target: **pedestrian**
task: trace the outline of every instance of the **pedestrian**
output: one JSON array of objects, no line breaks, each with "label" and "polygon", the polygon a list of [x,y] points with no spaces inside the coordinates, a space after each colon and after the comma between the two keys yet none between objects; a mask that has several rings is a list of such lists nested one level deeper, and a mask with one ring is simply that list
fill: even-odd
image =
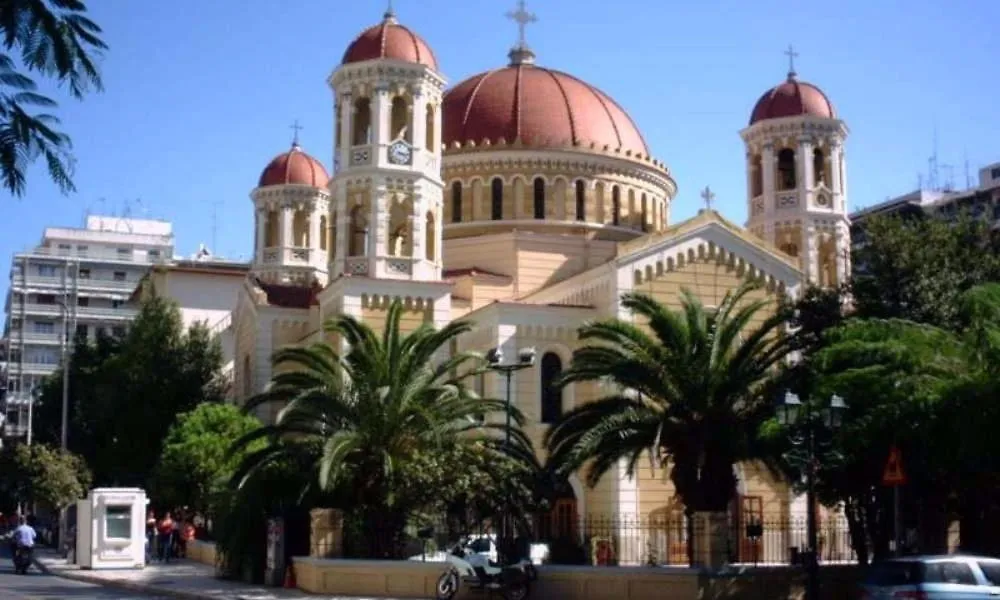
[{"label": "pedestrian", "polygon": [[179,541],[179,556],[186,559],[186,552],[189,542],[195,538],[195,527],[190,518],[185,521],[180,532]]},{"label": "pedestrian", "polygon": [[149,563],[157,554],[155,550],[156,542],[156,529],[157,523],[154,511],[150,509],[147,514],[145,536],[146,534],[146,562]]},{"label": "pedestrian", "polygon": [[164,516],[157,524],[159,555],[160,561],[169,562],[170,556],[172,551],[174,527],[174,522],[169,511],[164,514]]}]

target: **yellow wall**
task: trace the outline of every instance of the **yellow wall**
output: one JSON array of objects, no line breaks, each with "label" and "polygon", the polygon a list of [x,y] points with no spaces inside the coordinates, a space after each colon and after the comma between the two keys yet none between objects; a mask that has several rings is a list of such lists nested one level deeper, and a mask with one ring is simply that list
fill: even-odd
[{"label": "yellow wall", "polygon": [[[407,298],[400,319],[400,331],[407,334],[418,328],[421,324],[433,322],[433,305],[428,302],[417,303]],[[379,333],[384,330],[388,310],[391,300],[379,297],[369,297],[365,296],[362,300],[362,310],[361,319],[375,331]]]}]

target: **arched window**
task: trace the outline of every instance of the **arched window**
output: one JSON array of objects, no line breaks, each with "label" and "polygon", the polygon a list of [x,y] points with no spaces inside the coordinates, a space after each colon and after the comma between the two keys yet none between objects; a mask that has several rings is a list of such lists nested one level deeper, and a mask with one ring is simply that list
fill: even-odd
[{"label": "arched window", "polygon": [[576,220],[581,221],[585,220],[585,183],[581,180],[577,180],[575,184],[575,216]]},{"label": "arched window", "polygon": [[433,151],[435,148],[435,107],[431,104],[426,105],[425,126],[425,149]]},{"label": "arched window", "polygon": [[795,151],[788,148],[784,148],[779,152],[778,159],[778,166],[779,184],[781,190],[791,190],[796,188],[797,184],[795,158]]},{"label": "arched window", "polygon": [[648,200],[646,194],[642,194],[641,197],[641,230],[645,232],[648,228]]},{"label": "arched window", "polygon": [[545,219],[545,181],[541,178],[536,178],[533,183],[533,199],[534,219]]},{"label": "arched window", "polygon": [[425,258],[429,261],[434,262],[436,259],[436,242],[435,219],[432,211],[428,211],[426,215],[426,222],[425,233],[426,237],[425,250]]},{"label": "arched window", "polygon": [[452,197],[451,201],[452,215],[452,223],[460,223],[462,220],[462,183],[456,180],[452,185]]},{"label": "arched window", "polygon": [[371,115],[370,102],[368,98],[359,98],[355,101],[352,128],[352,145],[365,145],[371,143]]},{"label": "arched window", "polygon": [[391,139],[403,139],[410,143],[412,139],[411,127],[409,127],[409,108],[407,99],[401,96],[397,96],[393,98],[391,109],[391,129],[390,131]]},{"label": "arched window", "polygon": [[271,210],[267,212],[266,219],[264,248],[270,248],[277,247],[279,243],[280,224],[279,219],[279,212],[275,210]]},{"label": "arched window", "polygon": [[762,157],[758,154],[752,156],[751,163],[751,196],[756,197],[762,195],[763,191]]},{"label": "arched window", "polygon": [[491,216],[492,220],[502,220],[503,216],[503,181],[499,178],[494,178],[491,183]]},{"label": "arched window", "polygon": [[612,224],[618,226],[620,221],[621,207],[621,195],[619,186],[615,185],[612,189]]},{"label": "arched window", "polygon": [[829,185],[828,178],[826,171],[826,158],[822,149],[816,148],[813,152],[813,186],[818,185],[821,183]]},{"label": "arched window", "polygon": [[562,402],[562,388],[556,385],[556,380],[562,372],[562,361],[557,354],[549,352],[542,357],[540,370],[541,376],[541,388],[540,392],[541,404],[541,423],[554,423],[561,417],[563,409]]},{"label": "arched window", "polygon": [[368,226],[364,211],[362,206],[358,205],[353,208],[350,214],[350,232],[348,252],[348,256],[365,256],[368,237]]}]

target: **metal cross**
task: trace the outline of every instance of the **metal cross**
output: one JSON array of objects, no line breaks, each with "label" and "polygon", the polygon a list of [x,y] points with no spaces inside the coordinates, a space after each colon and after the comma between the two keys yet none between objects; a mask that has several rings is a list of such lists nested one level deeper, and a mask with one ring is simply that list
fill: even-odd
[{"label": "metal cross", "polygon": [[527,48],[526,39],[526,25],[537,21],[537,16],[533,13],[527,12],[525,0],[518,0],[518,6],[517,10],[508,12],[506,16],[517,23],[519,28],[519,47],[523,48]]},{"label": "metal cross", "polygon": [[387,3],[387,9],[385,13],[386,16],[391,16],[395,14],[394,11],[394,4],[393,0],[388,0]]},{"label": "metal cross", "polygon": [[711,190],[707,185],[700,195],[704,201],[707,209],[710,210],[712,209],[712,203],[716,195]]},{"label": "metal cross", "polygon": [[298,120],[296,119],[293,124],[289,127],[294,130],[293,139],[293,145],[298,146],[299,144],[299,131],[303,129],[299,124]]},{"label": "metal cross", "polygon": [[789,76],[797,74],[794,67],[794,59],[800,55],[797,53],[792,45],[789,45],[788,50],[784,52],[789,58]]}]

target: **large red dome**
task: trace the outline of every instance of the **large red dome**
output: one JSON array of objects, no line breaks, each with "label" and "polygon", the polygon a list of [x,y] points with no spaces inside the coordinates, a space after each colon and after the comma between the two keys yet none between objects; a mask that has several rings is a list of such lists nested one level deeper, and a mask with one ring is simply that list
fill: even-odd
[{"label": "large red dome", "polygon": [[363,31],[348,47],[343,57],[342,64],[358,62],[375,59],[393,59],[425,65],[435,71],[438,71],[438,63],[429,45],[420,37],[404,26],[400,25],[392,13],[387,13],[382,22]]},{"label": "large red dome", "polygon": [[599,148],[619,149],[649,156],[649,152],[644,139],[632,119],[614,100],[598,89],[568,74],[515,60],[515,64],[476,75],[458,84],[446,93],[443,103],[443,141],[447,145],[472,141],[478,144],[487,139],[494,144],[502,138],[508,145],[518,138],[526,145],[540,146],[572,143],[584,146],[594,144]]},{"label": "large red dome", "polygon": [[301,150],[297,144],[293,144],[290,150],[279,155],[272,159],[262,172],[258,183],[258,187],[292,184],[307,185],[319,188],[325,188],[329,181],[329,176],[323,165],[317,160]]},{"label": "large red dome", "polygon": [[750,125],[763,120],[794,116],[810,115],[825,118],[836,118],[836,113],[832,104],[826,95],[815,85],[799,80],[793,72],[789,74],[787,80],[764,93],[754,106],[750,120]]}]

